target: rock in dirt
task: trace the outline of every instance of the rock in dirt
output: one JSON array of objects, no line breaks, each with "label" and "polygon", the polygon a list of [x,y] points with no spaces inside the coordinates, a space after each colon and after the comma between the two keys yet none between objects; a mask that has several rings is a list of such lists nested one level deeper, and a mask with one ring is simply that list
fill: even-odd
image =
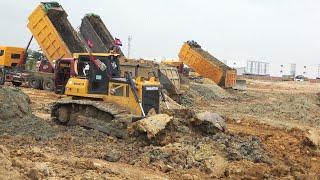
[{"label": "rock in dirt", "polygon": [[118,152],[112,151],[108,153],[104,156],[104,159],[109,162],[118,162],[120,160],[121,156]]},{"label": "rock in dirt", "polygon": [[227,159],[230,161],[237,161],[245,159],[255,163],[265,163],[269,164],[271,163],[271,159],[262,147],[260,139],[254,136],[250,136],[246,137],[236,136],[224,133],[218,133],[211,137],[211,139],[216,143],[217,143],[219,149],[227,154]]},{"label": "rock in dirt", "polygon": [[[149,140],[155,138],[159,132],[165,129],[167,124],[174,118],[166,114],[160,114],[149,117],[145,118],[134,123],[133,124],[131,128],[131,131],[136,131],[138,132],[147,133],[147,137]],[[132,133],[134,132],[130,132]]]},{"label": "rock in dirt", "polygon": [[303,143],[305,145],[307,145],[311,147],[319,147],[320,145],[320,135],[318,131],[316,130],[309,130],[306,138]]},{"label": "rock in dirt", "polygon": [[191,120],[193,122],[190,122],[202,132],[206,134],[217,134],[215,133],[222,131],[223,133],[226,129],[226,125],[225,121],[219,114],[210,112],[202,112],[204,113],[200,113],[196,114],[195,118]]},{"label": "rock in dirt", "polygon": [[194,179],[192,175],[190,174],[184,174],[180,177],[184,180],[193,180]]},{"label": "rock in dirt", "polygon": [[41,175],[37,169],[34,168],[30,170],[27,174],[28,177],[32,180],[37,180],[41,178]]}]

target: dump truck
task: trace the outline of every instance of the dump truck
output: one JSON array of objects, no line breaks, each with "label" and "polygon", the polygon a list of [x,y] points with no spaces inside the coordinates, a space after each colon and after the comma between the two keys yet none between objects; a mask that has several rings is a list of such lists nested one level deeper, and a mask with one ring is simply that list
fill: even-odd
[{"label": "dump truck", "polygon": [[67,14],[58,3],[41,3],[34,11],[29,18],[28,26],[50,63],[55,60],[55,64],[53,73],[56,92],[70,97],[56,101],[52,108],[52,118],[60,123],[68,125],[77,125],[98,130],[119,137],[124,137],[120,134],[127,128],[122,126],[124,119],[139,118],[145,117],[148,113],[159,113],[160,108],[159,101],[160,94],[159,91],[160,83],[153,77],[148,79],[144,78],[137,78],[134,80],[128,72],[125,77],[120,77],[119,54],[105,52],[103,53],[96,53],[91,50],[95,47],[95,43],[88,44],[79,38],[67,19]]},{"label": "dump truck", "polygon": [[211,79],[214,82],[220,86],[226,88],[231,88],[235,86],[236,84],[236,70],[232,68],[231,68],[213,56],[208,52],[202,49],[200,45],[194,41],[189,41],[185,43],[184,43],[180,51],[179,56],[180,61],[181,61],[203,77]]},{"label": "dump truck", "polygon": [[179,71],[176,67],[172,67],[160,65],[160,67],[158,71],[158,77],[161,84],[166,91],[166,92],[169,96],[169,97],[178,102],[180,102],[182,93],[181,88],[181,81],[179,73]]},{"label": "dump truck", "polygon": [[[4,52],[2,63],[0,61],[0,81],[2,85],[6,81],[12,82],[15,86],[19,86],[23,83],[28,83],[30,87],[38,89],[54,90],[54,69],[53,62],[58,59],[63,58],[73,58],[73,53],[82,53],[87,52],[86,45],[78,36],[76,32],[71,25],[67,18],[67,14],[64,10],[61,5],[55,2],[43,2],[29,15],[27,27],[33,35],[26,48],[1,47],[1,52]],[[27,51],[33,38],[35,39],[45,55],[45,59],[39,60],[40,63],[35,71],[26,70],[24,66],[27,58]]]},{"label": "dump truck", "polygon": [[70,23],[67,18],[68,14],[66,12],[59,3],[53,2],[49,2],[45,3],[43,2],[32,12],[28,19],[28,24],[27,26],[34,37],[38,43],[38,44],[47,58],[51,62],[60,58],[72,58],[74,53],[80,53],[87,52],[85,43],[80,39]]},{"label": "dump truck", "polygon": [[92,52],[97,53],[103,53],[107,52],[114,51],[122,56],[124,56],[124,55],[120,48],[116,46],[115,39],[109,31],[99,15],[97,15],[92,13],[85,15],[85,16],[82,20],[80,28],[80,34],[82,38],[86,41],[90,40],[94,45],[94,47],[92,47]]},{"label": "dump truck", "polygon": [[176,68],[172,68],[155,65],[155,63],[151,61],[145,61],[129,59],[125,58],[120,48],[115,44],[115,40],[114,38],[104,23],[99,15],[93,14],[86,14],[82,21],[80,28],[80,34],[84,41],[90,41],[95,45],[92,49],[93,53],[115,52],[121,55],[121,59],[120,64],[121,68],[121,74],[128,72],[132,74],[134,78],[140,76],[147,77],[155,72],[164,88],[166,89],[170,97],[176,99],[181,94],[179,90],[180,88],[180,82],[179,75]]}]

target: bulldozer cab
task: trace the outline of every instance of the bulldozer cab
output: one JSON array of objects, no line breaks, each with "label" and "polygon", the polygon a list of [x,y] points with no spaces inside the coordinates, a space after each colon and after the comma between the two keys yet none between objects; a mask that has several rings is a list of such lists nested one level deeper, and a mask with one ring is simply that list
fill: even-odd
[{"label": "bulldozer cab", "polygon": [[116,55],[108,54],[102,55],[104,54],[98,55],[100,54],[93,55],[94,57],[93,58],[100,61],[101,62],[106,66],[106,70],[102,70],[93,63],[90,59],[90,55],[86,54],[85,54],[77,56],[78,62],[77,69],[79,77],[87,79],[89,82],[88,89],[88,93],[91,94],[108,94],[108,85],[111,78],[119,77],[120,75],[119,61],[117,56]]}]

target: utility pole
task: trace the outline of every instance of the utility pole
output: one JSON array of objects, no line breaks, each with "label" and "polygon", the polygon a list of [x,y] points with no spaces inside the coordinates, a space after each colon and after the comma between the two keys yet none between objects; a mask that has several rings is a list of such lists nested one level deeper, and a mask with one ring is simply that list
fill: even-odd
[{"label": "utility pole", "polygon": [[304,70],[303,74],[306,75],[307,73],[307,66],[304,66]]},{"label": "utility pole", "polygon": [[320,64],[318,64],[318,74],[317,78],[320,78]]},{"label": "utility pole", "polygon": [[127,58],[130,58],[131,49],[131,45],[132,37],[130,34],[128,37],[128,54]]}]

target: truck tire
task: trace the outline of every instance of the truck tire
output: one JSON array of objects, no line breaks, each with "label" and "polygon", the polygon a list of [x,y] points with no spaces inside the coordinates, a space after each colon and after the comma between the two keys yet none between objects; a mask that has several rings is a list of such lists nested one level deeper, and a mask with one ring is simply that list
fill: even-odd
[{"label": "truck tire", "polygon": [[35,77],[31,77],[28,82],[29,87],[30,87],[34,89],[40,89],[41,85],[41,80]]},{"label": "truck tire", "polygon": [[53,91],[54,89],[54,83],[53,79],[49,78],[45,78],[42,83],[42,86],[43,90],[49,91]]},{"label": "truck tire", "polygon": [[1,67],[0,70],[0,85],[4,85],[5,81],[5,73],[3,69]]},{"label": "truck tire", "polygon": [[12,84],[16,87],[19,87],[23,84],[20,82],[14,82],[13,80]]}]

